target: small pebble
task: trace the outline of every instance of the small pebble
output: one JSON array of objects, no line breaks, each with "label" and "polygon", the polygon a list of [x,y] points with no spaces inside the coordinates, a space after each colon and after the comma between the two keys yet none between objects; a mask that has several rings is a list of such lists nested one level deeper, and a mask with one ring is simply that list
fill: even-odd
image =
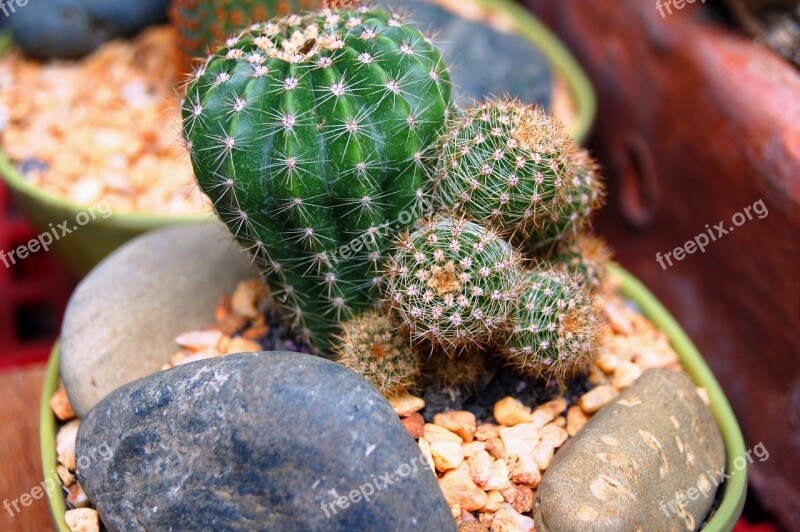
[{"label": "small pebble", "polygon": [[434,424],[441,426],[453,432],[461,437],[466,442],[473,442],[477,428],[477,423],[475,415],[467,411],[454,411],[450,412],[437,414],[434,419]]},{"label": "small pebble", "polygon": [[593,413],[609,403],[619,394],[613,387],[606,385],[601,385],[589,391],[580,399],[579,404],[582,409],[587,413]]},{"label": "small pebble", "polygon": [[562,397],[558,397],[536,408],[531,415],[530,422],[534,424],[537,428],[542,427],[552,421],[567,408],[567,401]]},{"label": "small pebble", "polygon": [[87,508],[90,504],[88,497],[79,483],[76,482],[70,486],[68,490],[67,501],[68,505],[74,508]]},{"label": "small pebble", "polygon": [[464,460],[464,454],[460,443],[449,441],[435,441],[431,443],[430,447],[436,470],[442,472],[457,468],[461,465]]},{"label": "small pebble", "polygon": [[538,428],[533,423],[524,423],[512,427],[508,427],[501,429],[500,434],[504,447],[506,453],[512,457],[519,457],[532,453],[540,439]]},{"label": "small pebble", "polygon": [[486,512],[496,512],[499,508],[505,501],[505,499],[500,491],[496,490],[493,490],[487,493],[487,504],[480,510]]},{"label": "small pebble", "polygon": [[503,503],[497,511],[492,522],[491,532],[530,532],[534,531],[534,520],[517,512],[511,504]]},{"label": "small pebble", "polygon": [[511,471],[510,479],[517,484],[524,485],[534,488],[538,485],[542,477],[540,470],[532,453],[520,457]]},{"label": "small pebble", "polygon": [[482,487],[487,491],[496,490],[502,490],[510,486],[508,466],[504,460],[495,460],[491,465],[491,473],[489,479]]},{"label": "small pebble", "polygon": [[424,438],[431,443],[439,441],[448,441],[456,443],[460,445],[463,441],[461,437],[454,433],[438,425],[427,423],[424,427]]},{"label": "small pebble", "polygon": [[227,355],[241,353],[261,352],[263,349],[260,343],[243,338],[232,338],[224,348],[224,353]]},{"label": "small pebble", "polygon": [[424,428],[425,422],[423,416],[417,412],[407,417],[401,419],[401,421],[411,435],[415,440],[421,438],[424,434]]},{"label": "small pebble", "polygon": [[512,426],[531,421],[531,409],[527,407],[515,398],[509,396],[497,402],[494,406],[494,415],[495,419],[499,424],[507,426]]},{"label": "small pebble", "polygon": [[231,302],[233,310],[240,315],[250,319],[255,319],[261,315],[259,308],[259,302],[269,294],[267,287],[261,279],[251,279],[251,280],[240,282],[231,298]]},{"label": "small pebble", "polygon": [[49,406],[56,416],[61,422],[66,422],[75,418],[75,414],[65,389],[63,382],[60,382],[58,389],[51,398],[49,402]]},{"label": "small pebble", "polygon": [[75,453],[77,434],[81,422],[78,418],[69,422],[60,428],[56,437],[56,449],[58,462],[64,466],[70,471],[74,472],[76,467],[76,460]]},{"label": "small pebble", "polygon": [[494,460],[485,450],[481,450],[470,455],[468,460],[472,479],[478,485],[484,488],[489,481],[492,475],[492,464]]},{"label": "small pebble", "polygon": [[99,517],[97,513],[94,509],[86,508],[77,508],[66,512],[64,517],[67,525],[71,532],[99,532],[100,528],[99,523]]},{"label": "small pebble", "polygon": [[439,484],[451,508],[455,505],[459,505],[462,510],[471,511],[479,510],[485,506],[488,500],[486,492],[475,484],[471,477],[469,467],[466,463],[462,463],[458,468],[446,472],[439,480]]},{"label": "small pebble", "polygon": [[631,362],[621,362],[614,372],[611,382],[614,387],[615,388],[620,391],[626,388],[642,375],[643,371],[639,366]]},{"label": "small pebble", "polygon": [[211,348],[215,350],[222,339],[224,335],[220,331],[212,330],[207,331],[192,331],[181,334],[175,339],[175,343],[181,347],[194,351],[200,351]]},{"label": "small pebble", "polygon": [[393,397],[389,399],[389,402],[399,417],[406,417],[418,412],[425,407],[425,401],[421,398],[417,397],[405,392]]},{"label": "small pebble", "polygon": [[514,500],[511,504],[514,509],[521,514],[529,512],[532,510],[534,499],[534,494],[532,489],[526,486],[517,486],[515,487],[517,494]]},{"label": "small pebble", "polygon": [[566,428],[567,432],[570,437],[575,436],[582,427],[587,423],[589,418],[580,406],[575,405],[569,408],[567,415],[567,421]]}]

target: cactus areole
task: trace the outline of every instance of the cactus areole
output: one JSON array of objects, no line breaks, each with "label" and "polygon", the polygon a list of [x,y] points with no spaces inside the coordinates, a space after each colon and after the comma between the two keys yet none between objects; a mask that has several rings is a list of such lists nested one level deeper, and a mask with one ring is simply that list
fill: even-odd
[{"label": "cactus areole", "polygon": [[380,301],[384,262],[396,231],[408,228],[416,221],[422,204],[425,154],[434,146],[452,105],[450,76],[438,50],[419,31],[405,23],[400,15],[361,7],[356,11],[333,12],[329,10],[253,25],[211,55],[189,84],[182,108],[184,135],[199,185],[212,200],[218,214],[256,259],[277,299],[298,330],[324,350],[339,323]]}]

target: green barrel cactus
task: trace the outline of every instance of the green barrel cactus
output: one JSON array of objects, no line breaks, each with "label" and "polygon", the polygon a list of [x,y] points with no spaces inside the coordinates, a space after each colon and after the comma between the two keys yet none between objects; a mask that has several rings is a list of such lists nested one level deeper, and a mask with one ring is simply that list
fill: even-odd
[{"label": "green barrel cactus", "polygon": [[493,99],[465,111],[463,115],[454,119],[442,141],[440,161],[433,192],[438,204],[451,209],[458,215],[494,226],[504,238],[538,247],[552,243],[583,227],[592,211],[599,207],[602,199],[602,186],[584,156],[578,154],[576,147],[557,122],[538,107],[525,105],[516,100]]},{"label": "green barrel cactus", "polygon": [[240,30],[249,24],[263,22],[276,16],[283,16],[309,9],[318,7],[321,2],[314,0],[172,0],[170,8],[170,18],[178,33],[181,52],[189,59],[204,57],[216,46],[221,44],[235,32]]},{"label": "green barrel cactus", "polygon": [[559,244],[549,259],[552,264],[563,267],[580,281],[593,289],[599,288],[603,282],[611,257],[611,253],[605,242],[601,238],[589,233],[579,233],[579,234]]},{"label": "green barrel cactus", "polygon": [[471,345],[479,345],[490,340],[495,332],[502,329],[514,308],[516,292],[522,279],[519,257],[514,249],[493,231],[467,220],[439,217],[424,222],[420,229],[402,239],[395,254],[390,258],[387,293],[388,300],[410,329],[414,340],[427,339],[449,352]]},{"label": "green barrel cactus", "polygon": [[501,353],[518,373],[534,377],[562,379],[582,367],[594,357],[599,327],[599,314],[588,287],[564,270],[543,264],[528,273],[525,280],[525,285],[511,323],[510,332]]},{"label": "green barrel cactus", "polygon": [[396,14],[361,7],[356,11],[324,11],[251,26],[210,57],[189,84],[182,106],[184,136],[199,186],[211,199],[219,216],[254,256],[284,313],[297,331],[324,350],[339,323],[381,301],[385,259],[396,232],[412,226],[424,204],[425,157],[440,134],[451,106],[451,82],[446,66],[432,42]]},{"label": "green barrel cactus", "polygon": [[333,348],[336,362],[358,373],[373,384],[387,397],[400,393],[414,387],[421,372],[422,356],[412,347],[408,331],[401,328],[393,319],[383,312],[375,310],[370,310],[343,323],[341,333],[337,337]]}]

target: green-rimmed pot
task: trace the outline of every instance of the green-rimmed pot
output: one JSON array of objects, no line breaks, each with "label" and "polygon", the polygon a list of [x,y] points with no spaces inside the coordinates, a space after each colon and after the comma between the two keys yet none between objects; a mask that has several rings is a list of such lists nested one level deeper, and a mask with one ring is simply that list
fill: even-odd
[{"label": "green-rimmed pot", "polygon": [[[490,15],[491,25],[509,30],[532,43],[548,61],[569,102],[570,116],[566,119],[573,137],[580,141],[586,138],[595,118],[595,96],[588,78],[571,55],[555,36],[538,20],[522,7],[508,0],[462,0],[461,5],[472,3],[471,11],[484,9]],[[172,225],[203,222],[209,218],[208,214],[181,216],[135,213],[114,213],[107,218],[98,217],[76,231],[53,243],[53,247],[71,273],[80,279],[106,256],[126,242],[143,233]],[[0,150],[0,174],[9,186],[19,206],[41,232],[66,221],[72,226],[78,215],[88,209],[31,184]],[[4,45],[0,41],[0,54]]]},{"label": "green-rimmed pot", "polygon": [[[727,470],[737,472],[722,484],[723,493],[721,504],[714,515],[702,530],[706,531],[721,532],[732,530],[740,515],[746,498],[747,470],[737,470],[733,460],[746,454],[744,440],[733,412],[722,390],[708,366],[689,338],[674,319],[649,290],[630,273],[618,266],[612,266],[611,275],[620,281],[622,296],[636,304],[643,314],[659,329],[665,333],[677,353],[686,372],[697,385],[706,389],[710,399],[710,407],[722,434],[727,453]],[[41,404],[40,436],[43,470],[56,489],[48,491],[47,495],[56,530],[68,532],[64,519],[66,505],[56,471],[57,462],[55,445],[57,428],[57,421],[49,407],[49,399],[57,389],[59,380],[58,344],[53,349],[47,370]]]}]

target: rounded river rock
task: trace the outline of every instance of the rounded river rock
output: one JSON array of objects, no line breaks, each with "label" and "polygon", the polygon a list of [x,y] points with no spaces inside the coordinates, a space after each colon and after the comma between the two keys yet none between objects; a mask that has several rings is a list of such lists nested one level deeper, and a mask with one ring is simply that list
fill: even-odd
[{"label": "rounded river rock", "polygon": [[619,531],[623,530],[664,531],[692,531],[699,527],[712,506],[726,456],[722,438],[712,414],[697,392],[695,386],[686,375],[670,369],[651,369],[595,416],[555,456],[545,473],[536,493],[535,522],[538,531]]},{"label": "rounded river rock", "polygon": [[131,383],[111,394],[92,410],[80,427],[76,456],[89,457],[78,471],[79,480],[109,530],[340,530],[388,530],[456,531],[455,524],[438,484],[422,454],[389,404],[372,385],[353,372],[325,359],[296,353],[239,354],[191,363]]}]

